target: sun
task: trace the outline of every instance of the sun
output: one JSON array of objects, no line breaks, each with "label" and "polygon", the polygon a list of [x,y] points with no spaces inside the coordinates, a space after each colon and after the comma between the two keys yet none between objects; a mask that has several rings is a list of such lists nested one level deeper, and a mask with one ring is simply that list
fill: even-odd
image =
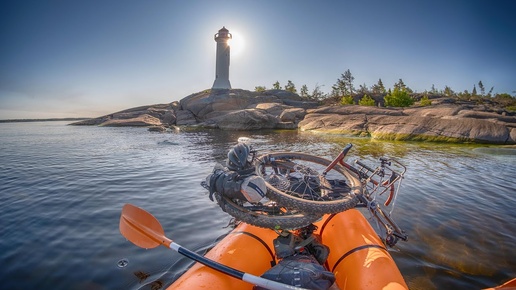
[{"label": "sun", "polygon": [[245,47],[245,41],[241,33],[240,33],[236,31],[229,31],[232,35],[232,39],[229,40],[228,43],[230,47],[230,53],[232,58],[240,56],[243,52]]}]

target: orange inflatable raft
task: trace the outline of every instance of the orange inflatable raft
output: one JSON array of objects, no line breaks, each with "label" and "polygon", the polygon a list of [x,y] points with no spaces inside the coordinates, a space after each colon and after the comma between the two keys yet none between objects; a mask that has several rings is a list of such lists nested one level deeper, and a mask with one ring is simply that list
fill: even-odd
[{"label": "orange inflatable raft", "polygon": [[[357,209],[352,209],[333,215],[327,215],[315,224],[318,228],[316,232],[321,238],[321,242],[330,248],[330,253],[325,265],[328,270],[334,273],[338,289],[408,289],[406,284],[398,268],[382,242],[369,223]],[[204,256],[220,263],[247,273],[259,276],[272,267],[276,261],[274,253],[273,240],[278,236],[274,231],[241,223],[212,249]],[[252,289],[253,285],[219,272],[197,262],[167,289]]]}]

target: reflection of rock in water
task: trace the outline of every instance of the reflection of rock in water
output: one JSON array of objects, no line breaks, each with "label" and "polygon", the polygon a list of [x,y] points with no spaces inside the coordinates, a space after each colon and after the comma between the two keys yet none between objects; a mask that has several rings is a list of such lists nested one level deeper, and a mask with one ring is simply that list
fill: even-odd
[{"label": "reflection of rock in water", "polygon": [[[164,285],[163,280],[162,282],[163,277],[157,277],[162,275],[161,273],[153,274],[148,273],[143,271],[136,271],[132,273],[139,279],[139,283],[143,285],[137,288],[140,289],[146,289],[157,290],[162,289]],[[148,283],[144,281],[149,280]]]},{"label": "reflection of rock in water", "polygon": [[477,152],[486,154],[499,155],[516,155],[516,147],[502,147],[498,148],[492,147],[483,147],[481,148],[475,148],[474,151]]},{"label": "reflection of rock in water", "polygon": [[464,274],[493,276],[496,271],[490,264],[486,263],[490,258],[484,256],[487,254],[475,250],[479,244],[483,243],[481,239],[473,240],[464,236],[454,236],[450,231],[459,233],[465,231],[458,222],[449,221],[447,225],[443,225],[431,233],[420,235],[422,242],[420,247],[426,247],[425,253],[425,260],[437,265],[448,268],[448,274],[459,277]]},{"label": "reflection of rock in water", "polygon": [[159,280],[157,280],[155,281],[150,284],[151,290],[158,290],[162,288],[163,286],[163,282]]},{"label": "reflection of rock in water", "polygon": [[179,143],[170,141],[169,140],[166,140],[158,142],[159,145],[179,145]]},{"label": "reflection of rock in water", "polygon": [[150,278],[150,274],[146,273],[142,271],[137,271],[133,273],[135,274],[134,275],[140,280],[140,284],[141,283],[147,279],[149,276]]}]

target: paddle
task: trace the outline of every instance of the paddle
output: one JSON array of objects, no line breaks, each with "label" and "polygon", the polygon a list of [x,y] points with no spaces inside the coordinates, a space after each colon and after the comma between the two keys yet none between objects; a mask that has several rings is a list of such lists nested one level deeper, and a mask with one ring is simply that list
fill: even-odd
[{"label": "paddle", "polygon": [[308,290],[306,289],[284,284],[269,280],[247,273],[235,269],[216,262],[180,246],[164,235],[164,231],[160,223],[154,216],[142,209],[130,204],[125,204],[122,210],[119,227],[122,235],[137,246],[148,249],[162,245],[174,250],[183,255],[195,261],[228,275],[249,283],[273,290],[293,289],[302,290]]}]

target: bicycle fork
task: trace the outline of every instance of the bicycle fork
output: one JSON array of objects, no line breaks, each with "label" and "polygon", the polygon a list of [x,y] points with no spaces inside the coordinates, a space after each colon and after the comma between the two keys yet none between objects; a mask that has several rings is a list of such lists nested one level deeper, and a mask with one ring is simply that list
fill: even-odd
[{"label": "bicycle fork", "polygon": [[400,239],[407,242],[408,237],[405,233],[388,215],[383,212],[378,203],[373,199],[368,199],[363,193],[357,196],[363,204],[376,219],[378,223],[382,225],[386,232],[385,242],[389,247],[393,247],[398,241]]}]

